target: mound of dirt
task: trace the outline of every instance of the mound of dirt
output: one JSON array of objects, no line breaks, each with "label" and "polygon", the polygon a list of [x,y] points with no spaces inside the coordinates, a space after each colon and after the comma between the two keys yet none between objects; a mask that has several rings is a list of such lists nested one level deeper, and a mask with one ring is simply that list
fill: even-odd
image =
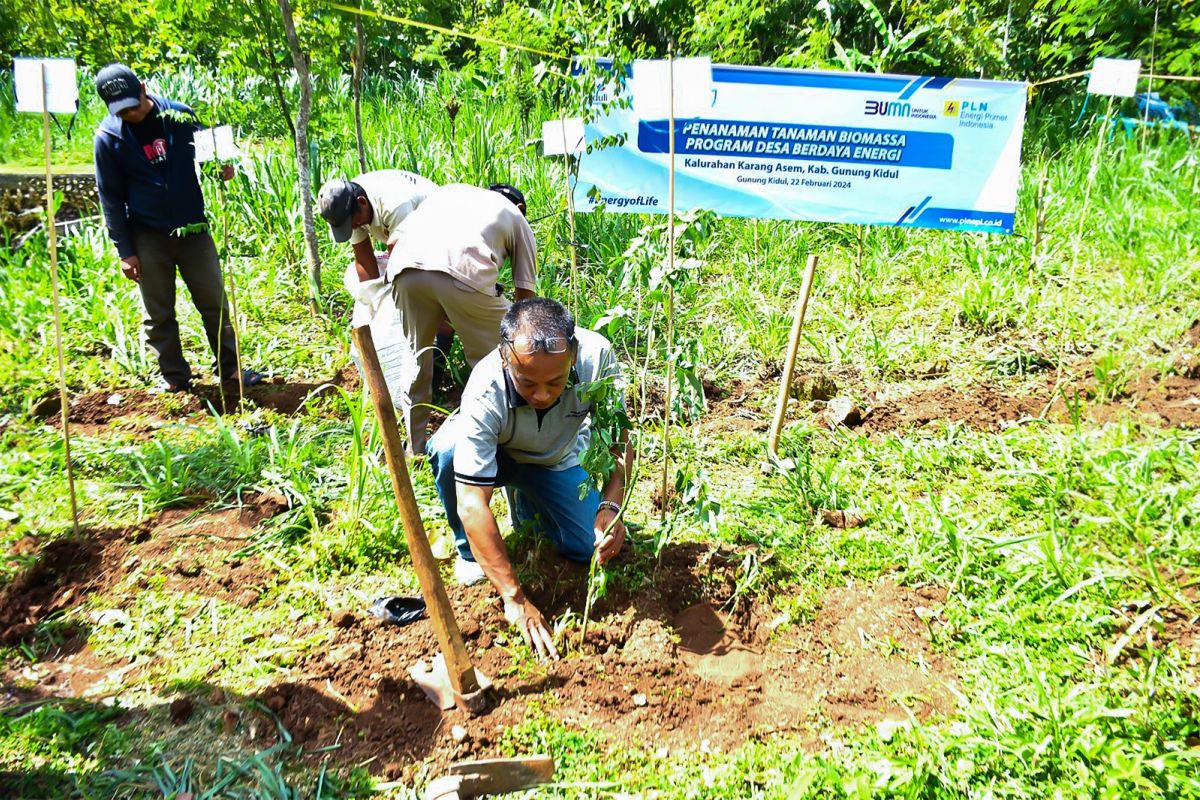
[{"label": "mound of dirt", "polygon": [[1147,373],[1140,376],[1127,387],[1127,397],[1090,409],[1087,415],[1094,421],[1101,423],[1112,421],[1133,414],[1163,427],[1195,428],[1200,427],[1200,377],[1190,377],[1186,375],[1171,375],[1161,377],[1155,373]]},{"label": "mound of dirt", "polygon": [[1193,321],[1182,337],[1182,342],[1184,346],[1193,348],[1200,347],[1200,318]]},{"label": "mound of dirt", "polygon": [[122,532],[101,531],[96,533],[84,532],[80,536],[54,540],[39,549],[39,543],[34,537],[26,537],[18,542],[8,559],[28,565],[0,592],[0,644],[14,645],[31,637],[36,625],[55,614],[74,605],[103,581],[103,570],[99,567],[107,553],[113,561],[119,559],[117,552],[121,549]]},{"label": "mound of dirt", "polygon": [[[533,713],[546,713],[609,739],[654,748],[736,747],[750,738],[796,730],[816,741],[819,729],[830,723],[866,723],[951,712],[953,667],[930,646],[929,630],[916,611],[941,602],[937,592],[918,593],[887,580],[833,591],[813,623],[779,632],[766,623],[771,609],[734,602],[735,614],[727,614],[737,557],[694,544],[668,549],[656,579],[630,596],[617,593],[605,599],[582,647],[575,641],[561,643],[564,660],[536,666],[515,646],[490,587],[447,587],[475,665],[496,683],[490,712],[474,718],[456,709],[441,715],[407,676],[408,666],[438,651],[428,620],[400,629],[367,619],[346,627],[328,622],[329,643],[299,662],[293,681],[267,690],[259,699],[278,710],[284,725],[309,752],[341,743],[329,755],[348,764],[370,761],[369,770],[411,779],[407,764],[430,757],[439,764],[463,758],[499,756],[501,732]],[[556,593],[534,596],[548,616],[581,608],[586,576],[563,572]]]},{"label": "mound of dirt", "polygon": [[[1071,421],[1071,410],[1061,395],[1053,395],[1054,382],[1050,379],[1044,388],[1024,396],[1008,394],[995,385],[983,384],[963,393],[946,386],[921,391],[879,404],[868,411],[860,427],[864,433],[873,434],[919,427],[935,421],[950,421],[965,424],[973,429],[993,432],[1043,415],[1049,421],[1062,423]],[[1119,398],[1106,402],[1091,401],[1096,392],[1093,380],[1083,379],[1067,384],[1067,392],[1078,390],[1082,399],[1081,413],[1084,419],[1100,424],[1132,417],[1152,425],[1167,427],[1200,428],[1200,375],[1176,374],[1162,376],[1156,371],[1146,371],[1129,383]]]},{"label": "mound of dirt", "polygon": [[909,396],[881,404],[869,410],[860,426],[865,433],[878,433],[920,426],[936,420],[959,422],[978,430],[995,431],[1041,413],[1049,401],[1049,397],[1032,396],[1018,397],[1007,394],[993,386],[984,384],[963,393],[947,386],[917,392]]},{"label": "mound of dirt", "polygon": [[57,539],[43,544],[33,537],[21,539],[7,558],[25,567],[0,592],[0,644],[14,644],[31,638],[37,624],[82,602],[89,593],[103,592],[130,580],[135,587],[146,585],[151,573],[166,572],[166,587],[250,605],[257,600],[262,583],[273,578],[274,570],[254,558],[236,558],[232,554],[246,544],[258,524],[288,507],[284,497],[271,493],[247,495],[241,507],[216,510],[171,509],[138,526],[121,530],[82,531],[80,536]]},{"label": "mound of dirt", "polygon": [[[170,420],[176,420],[233,410],[238,406],[238,386],[196,385],[190,393],[156,394],[140,389],[121,389],[92,392],[70,400],[69,420],[73,423],[95,428],[115,424],[126,424],[134,430],[151,428]],[[290,383],[278,380],[246,388],[244,399],[246,406],[268,408],[286,416],[298,413],[313,392],[326,384],[297,382]],[[59,407],[55,396],[37,406],[34,413],[56,427],[60,426]],[[357,373],[351,368],[341,370],[329,383],[350,388],[357,387]]]}]

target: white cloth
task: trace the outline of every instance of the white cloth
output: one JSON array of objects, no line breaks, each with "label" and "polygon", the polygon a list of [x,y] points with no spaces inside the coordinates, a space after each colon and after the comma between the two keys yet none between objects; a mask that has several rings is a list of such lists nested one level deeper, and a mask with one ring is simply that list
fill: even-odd
[{"label": "white cloth", "polygon": [[[355,262],[351,260],[344,275],[344,285],[355,301],[352,314],[352,327],[369,326],[386,383],[392,398],[393,405],[400,409],[408,406],[407,397],[409,387],[417,373],[417,362],[409,345],[395,304],[392,300],[392,288],[385,277],[367,281],[359,281]],[[377,252],[376,256],[381,274],[386,275],[388,257],[387,253]],[[350,355],[357,367],[362,371],[361,355],[352,341]]]}]

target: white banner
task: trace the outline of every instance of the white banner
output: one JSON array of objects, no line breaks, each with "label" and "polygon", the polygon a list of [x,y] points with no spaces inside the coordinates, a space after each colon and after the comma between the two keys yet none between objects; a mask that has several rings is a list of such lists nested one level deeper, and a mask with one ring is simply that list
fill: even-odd
[{"label": "white banner", "polygon": [[[1027,84],[943,77],[887,75],[713,65],[706,107],[676,108],[676,210],[708,209],[725,216],[794,219],[1011,233],[1014,223]],[[668,122],[661,103],[638,104],[640,69],[633,69],[634,109],[616,109],[585,126],[588,142],[624,136],[624,143],[582,155],[575,199],[580,211],[603,206],[615,212],[666,213],[668,188]]]}]

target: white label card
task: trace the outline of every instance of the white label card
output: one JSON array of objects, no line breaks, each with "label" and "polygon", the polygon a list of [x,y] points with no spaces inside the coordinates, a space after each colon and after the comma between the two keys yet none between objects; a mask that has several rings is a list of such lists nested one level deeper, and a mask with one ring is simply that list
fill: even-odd
[{"label": "white label card", "polygon": [[1128,60],[1097,57],[1088,78],[1087,93],[1123,97],[1131,97],[1135,94],[1141,65],[1141,61],[1136,59]]},{"label": "white label card", "polygon": [[641,119],[663,119],[669,116],[671,108],[671,82],[669,76],[673,71],[674,83],[674,115],[678,118],[698,117],[707,113],[714,103],[711,59],[704,57],[674,59],[673,64],[665,60],[637,60],[633,62],[633,111]]},{"label": "white label card", "polygon": [[18,57],[13,59],[14,69],[14,84],[17,112],[43,113],[43,65],[45,65],[45,82],[48,93],[46,106],[51,113],[76,113],[78,106],[78,90],[75,61],[69,58],[38,58]]},{"label": "white label card", "polygon": [[543,122],[542,127],[544,156],[578,155],[586,150],[586,143],[582,118],[575,117],[563,119],[555,119]]},{"label": "white label card", "polygon": [[234,141],[231,126],[219,126],[198,131],[194,133],[195,159],[200,164],[217,158],[223,161],[238,159],[241,154]]}]

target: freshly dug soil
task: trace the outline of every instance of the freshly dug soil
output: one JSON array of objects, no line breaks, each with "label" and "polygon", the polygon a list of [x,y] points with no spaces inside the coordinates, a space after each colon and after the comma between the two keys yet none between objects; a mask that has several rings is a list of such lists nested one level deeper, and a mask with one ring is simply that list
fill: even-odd
[{"label": "freshly dug soil", "polygon": [[[1070,410],[1061,395],[1051,395],[1054,382],[1051,378],[1044,389],[1025,396],[1011,395],[992,385],[983,384],[963,393],[943,386],[882,403],[870,409],[859,429],[868,435],[917,427],[936,421],[950,421],[962,423],[976,430],[995,431],[1045,415],[1045,420],[1062,423],[1070,421]],[[1084,380],[1071,384],[1067,391],[1078,390],[1082,399],[1082,414],[1085,419],[1100,424],[1130,417],[1155,426],[1190,428],[1200,427],[1200,378],[1174,374],[1163,377],[1147,371],[1126,385],[1122,398],[1099,404],[1089,398],[1095,395],[1094,382]]]},{"label": "freshly dug soil", "polygon": [[[238,404],[238,392],[236,384],[229,387],[206,385],[195,385],[192,393],[154,394],[142,389],[118,389],[93,392],[71,399],[69,417],[72,423],[93,427],[125,423],[133,429],[155,427],[155,423],[206,415],[212,410],[219,414],[226,409],[233,411]],[[281,414],[289,415],[297,413],[314,390],[325,384],[297,382],[289,383],[277,378],[278,382],[266,382],[246,389],[244,400],[247,405],[271,409]],[[60,425],[59,407],[54,396],[38,406],[34,414],[44,417],[47,423],[56,427]],[[358,386],[356,369],[349,367],[340,371],[327,383],[352,389]]]},{"label": "freshly dug soil", "polygon": [[42,543],[32,536],[20,540],[7,558],[24,568],[0,590],[0,643],[12,645],[32,637],[36,625],[82,602],[89,593],[106,591],[128,581],[132,592],[146,583],[150,575],[166,573],[166,588],[229,600],[245,606],[256,602],[263,583],[273,580],[274,570],[254,557],[239,559],[231,555],[247,543],[256,526],[263,520],[287,508],[286,500],[277,494],[254,494],[245,496],[242,507],[210,511],[170,509],[137,527],[122,530],[82,531],[78,538],[72,536]]},{"label": "freshly dug soil", "polygon": [[1029,417],[1037,417],[1049,402],[1048,396],[1042,397],[1033,396],[1019,397],[1006,394],[994,386],[983,384],[963,393],[947,386],[922,391],[876,406],[868,411],[860,427],[866,433],[878,433],[921,426],[934,421],[949,421],[961,423],[978,430],[995,431]]},{"label": "freshly dug soil", "polygon": [[[656,580],[629,595],[614,594],[603,601],[580,649],[575,628],[561,661],[535,665],[512,641],[490,587],[447,587],[474,664],[495,682],[491,711],[477,718],[456,709],[441,714],[406,674],[410,665],[438,651],[428,620],[399,629],[360,615],[350,628],[329,621],[329,644],[299,662],[295,679],[264,691],[259,701],[275,709],[295,739],[310,751],[341,743],[331,757],[346,764],[371,760],[369,770],[406,778],[414,761],[431,757],[439,764],[463,758],[499,756],[503,731],[536,712],[597,733],[610,742],[649,748],[733,748],[753,738],[791,731],[815,740],[829,724],[855,724],[907,719],[907,709],[921,718],[953,711],[954,667],[930,644],[929,629],[914,609],[941,605],[941,592],[903,588],[890,579],[833,590],[812,623],[772,631],[770,607],[735,601],[727,613],[737,556],[691,544],[668,549]],[[548,616],[581,609],[587,576],[565,565],[557,570],[547,563],[551,578],[531,593]],[[450,732],[456,724],[468,733],[460,742]]]}]

